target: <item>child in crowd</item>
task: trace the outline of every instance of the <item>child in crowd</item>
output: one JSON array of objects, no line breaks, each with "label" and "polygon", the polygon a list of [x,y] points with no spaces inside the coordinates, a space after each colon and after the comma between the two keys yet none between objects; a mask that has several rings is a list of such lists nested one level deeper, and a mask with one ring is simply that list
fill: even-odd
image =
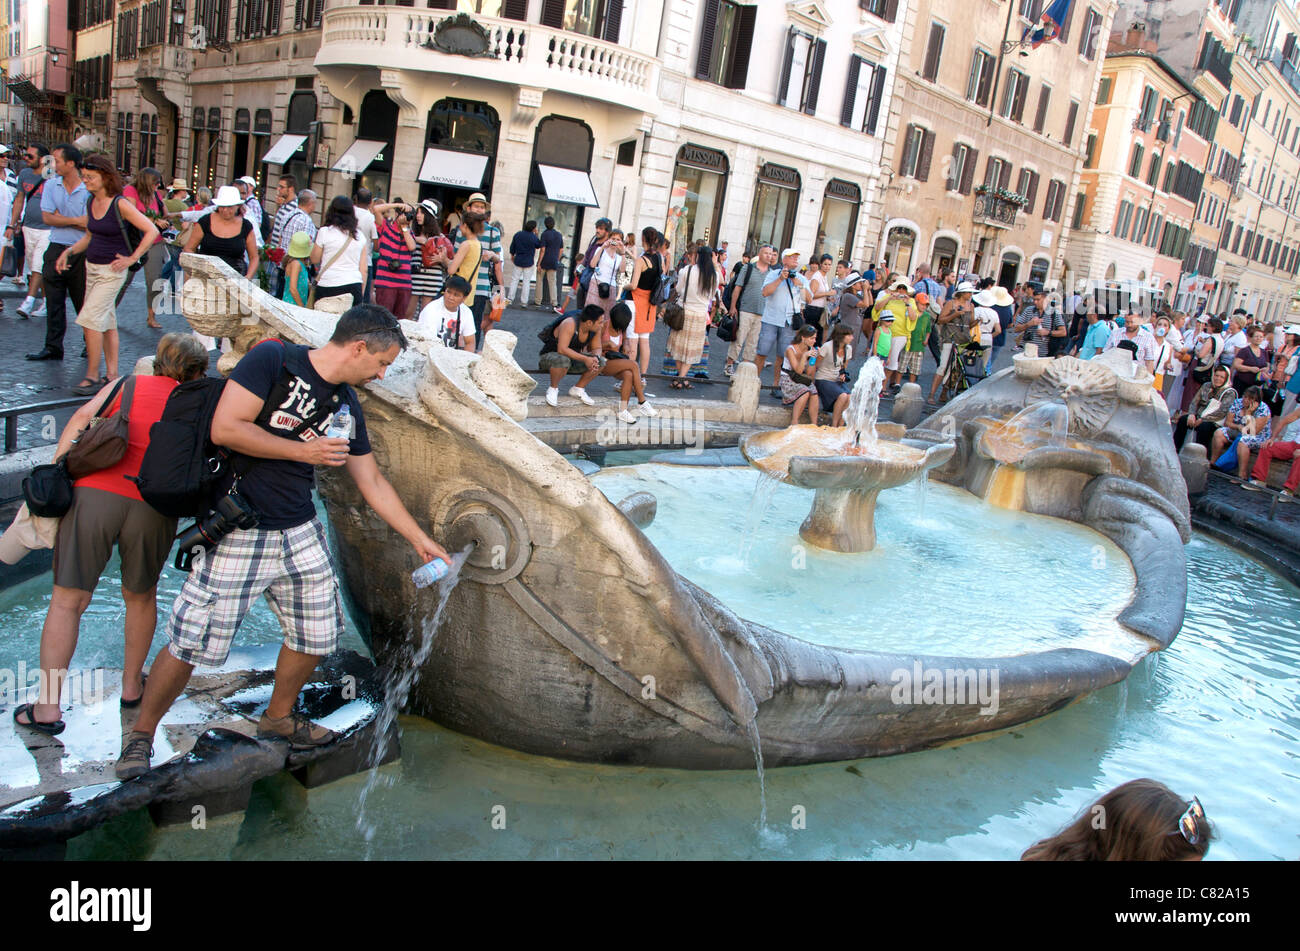
[{"label": "child in crowd", "polygon": [[563,314],[568,311],[570,303],[579,295],[579,278],[586,256],[582,253],[578,253],[575,258],[573,268],[573,278],[563,302],[555,308],[555,314]]}]

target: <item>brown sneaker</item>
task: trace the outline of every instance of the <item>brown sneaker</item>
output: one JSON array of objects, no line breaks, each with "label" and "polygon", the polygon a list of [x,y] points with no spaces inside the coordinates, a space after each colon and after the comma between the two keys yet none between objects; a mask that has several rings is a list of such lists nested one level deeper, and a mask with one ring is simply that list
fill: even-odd
[{"label": "brown sneaker", "polygon": [[122,752],[114,770],[119,779],[128,780],[147,773],[151,769],[150,760],[153,752],[152,743],[152,735],[139,731],[131,731],[124,739]]},{"label": "brown sneaker", "polygon": [[313,723],[301,714],[293,713],[283,718],[271,718],[264,712],[258,722],[258,736],[277,737],[287,739],[293,749],[309,749],[333,743],[338,737],[338,733]]}]

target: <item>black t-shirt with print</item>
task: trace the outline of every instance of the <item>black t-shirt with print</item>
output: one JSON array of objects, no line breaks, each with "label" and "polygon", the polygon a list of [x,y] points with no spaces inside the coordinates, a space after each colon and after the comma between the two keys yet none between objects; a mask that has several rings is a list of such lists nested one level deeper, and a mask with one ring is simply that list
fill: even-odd
[{"label": "black t-shirt with print", "polygon": [[[260,514],[259,528],[278,530],[293,528],[310,520],[316,514],[311,495],[314,485],[314,467],[305,463],[274,459],[260,459],[239,482],[239,492]],[[271,434],[287,438],[307,419],[317,418],[317,422],[297,438],[307,441],[325,433],[332,415],[325,409],[332,401],[336,388],[318,375],[306,358],[301,361],[301,373],[292,374],[288,396],[260,426]],[[285,367],[286,346],[278,341],[263,341],[250,350],[230,374],[230,379],[264,400],[271,395]],[[372,452],[359,402],[351,387],[344,385],[338,388],[339,401],[347,401],[354,423],[349,455],[360,456]]]}]

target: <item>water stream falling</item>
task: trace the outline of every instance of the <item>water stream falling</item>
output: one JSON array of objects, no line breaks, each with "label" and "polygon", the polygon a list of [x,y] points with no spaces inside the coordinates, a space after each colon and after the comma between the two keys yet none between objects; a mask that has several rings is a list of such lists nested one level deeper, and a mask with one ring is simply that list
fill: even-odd
[{"label": "water stream falling", "polygon": [[847,446],[873,448],[877,442],[876,425],[878,416],[880,392],[885,378],[885,370],[879,357],[871,356],[861,367],[851,395],[845,418],[847,433]]},{"label": "water stream falling", "polygon": [[780,483],[776,477],[758,469],[759,477],[754,489],[744,528],[740,540],[738,558],[742,566],[747,563],[748,557],[754,537],[770,505],[775,492]]},{"label": "water stream falling", "polygon": [[755,718],[747,724],[747,729],[754,753],[758,778],[760,786],[760,811],[759,828],[760,832],[767,827],[767,815],[764,768],[761,747],[761,741]]},{"label": "water stream falling", "polygon": [[405,704],[435,641],[442,615],[451,594],[458,582],[461,569],[473,549],[472,545],[452,555],[448,573],[430,589],[438,598],[432,614],[425,613],[423,623],[416,619],[421,607],[428,607],[421,596],[413,599],[407,625],[409,630],[418,630],[418,636],[408,641],[385,663],[383,677],[383,706],[375,720],[372,745],[367,758],[368,776],[359,798],[356,824],[368,844],[372,842],[376,831],[376,822],[367,815],[367,800],[380,781],[391,785],[392,779],[382,777],[378,767],[387,747],[388,734]]}]

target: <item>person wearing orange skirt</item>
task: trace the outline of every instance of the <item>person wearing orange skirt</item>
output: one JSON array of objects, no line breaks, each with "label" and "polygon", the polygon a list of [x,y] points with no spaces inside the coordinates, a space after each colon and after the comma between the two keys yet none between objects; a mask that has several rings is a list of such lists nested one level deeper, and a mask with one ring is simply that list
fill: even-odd
[{"label": "person wearing orange skirt", "polygon": [[628,335],[631,346],[631,358],[639,364],[643,376],[648,373],[650,361],[650,339],[656,325],[657,308],[650,303],[651,294],[659,286],[663,272],[663,258],[657,250],[661,237],[655,228],[647,227],[642,230],[642,247],[648,249],[637,259],[631,281],[634,319],[632,328]]}]

